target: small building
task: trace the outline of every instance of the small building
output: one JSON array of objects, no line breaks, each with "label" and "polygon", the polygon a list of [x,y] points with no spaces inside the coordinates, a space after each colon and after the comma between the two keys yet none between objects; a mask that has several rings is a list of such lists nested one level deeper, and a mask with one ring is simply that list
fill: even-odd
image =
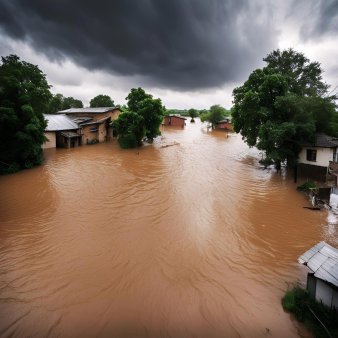
[{"label": "small building", "polygon": [[301,144],[302,148],[298,158],[298,172],[302,177],[310,178],[321,181],[326,181],[330,162],[337,162],[338,158],[338,139],[327,135],[323,133],[317,133],[315,139],[313,143],[307,143],[305,142]]},{"label": "small building", "polygon": [[230,118],[226,118],[222,120],[217,122],[215,125],[215,129],[217,129],[229,131],[233,131],[233,127]]},{"label": "small building", "polygon": [[307,278],[307,289],[310,295],[318,301],[333,309],[334,308],[338,309],[338,249],[335,248],[324,242],[320,242],[309,250],[299,257],[298,262],[307,266],[309,270]]},{"label": "small building", "polygon": [[48,140],[42,146],[43,149],[59,147],[68,148],[79,146],[81,143],[81,135],[79,126],[69,118],[65,115],[58,115],[44,114],[44,117],[47,121],[47,126],[45,131],[45,135]]},{"label": "small building", "polygon": [[179,115],[169,115],[164,117],[163,125],[168,126],[174,126],[184,128],[185,124],[186,118],[183,117]]},{"label": "small building", "polygon": [[56,114],[65,114],[81,127],[82,134],[82,138],[81,140],[82,144],[87,144],[93,142],[93,141],[102,142],[112,139],[113,135],[113,131],[111,125],[110,127],[110,122],[114,120],[118,117],[121,112],[119,107],[97,107],[93,108],[73,108],[61,111]]}]

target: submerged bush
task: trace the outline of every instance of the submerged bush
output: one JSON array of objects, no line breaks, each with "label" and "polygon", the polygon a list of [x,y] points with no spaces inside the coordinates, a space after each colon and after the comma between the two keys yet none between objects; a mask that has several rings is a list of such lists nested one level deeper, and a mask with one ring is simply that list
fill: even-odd
[{"label": "submerged bush", "polygon": [[314,184],[316,183],[312,181],[308,181],[303,184],[297,187],[297,190],[304,192],[310,192],[312,190],[317,188],[316,184]]},{"label": "submerged bush", "polygon": [[[290,290],[288,290],[282,300],[282,305],[285,311],[293,314],[297,320],[305,325],[308,329],[314,333],[315,337],[338,337],[338,316],[336,310],[332,310],[328,307],[310,297],[309,293],[305,290],[297,286]],[[316,317],[325,325],[326,329],[323,326]]]},{"label": "submerged bush", "polygon": [[123,149],[134,148],[138,147],[139,143],[135,135],[133,134],[125,134],[127,135],[120,136],[118,139],[119,144]]}]

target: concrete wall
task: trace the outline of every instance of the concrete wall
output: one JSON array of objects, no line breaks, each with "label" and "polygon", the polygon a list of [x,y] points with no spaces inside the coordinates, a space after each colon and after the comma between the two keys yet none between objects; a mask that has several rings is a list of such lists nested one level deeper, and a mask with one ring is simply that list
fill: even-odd
[{"label": "concrete wall", "polygon": [[[326,167],[328,167],[329,163],[330,160],[331,162],[333,158],[334,148],[316,148],[306,147],[308,148],[303,148],[299,155],[299,157],[298,162],[301,163],[319,166]],[[316,161],[308,161],[307,158],[307,149],[316,150],[317,150]]]},{"label": "concrete wall", "polygon": [[100,129],[98,127],[98,125],[86,125],[82,127],[82,144],[84,145],[89,143],[94,140],[99,140],[99,132],[97,131],[90,131],[94,128]]},{"label": "concrete wall", "polygon": [[44,135],[48,138],[48,142],[47,140],[42,146],[42,149],[55,148],[56,146],[56,137],[55,132],[45,132]]}]

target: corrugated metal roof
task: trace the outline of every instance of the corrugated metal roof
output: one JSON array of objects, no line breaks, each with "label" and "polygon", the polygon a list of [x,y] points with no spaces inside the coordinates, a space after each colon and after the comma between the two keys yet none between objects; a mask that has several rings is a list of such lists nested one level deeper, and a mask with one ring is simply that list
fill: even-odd
[{"label": "corrugated metal roof", "polygon": [[45,119],[47,120],[47,124],[46,131],[55,131],[70,130],[79,129],[78,125],[65,115],[56,115],[44,114]]},{"label": "corrugated metal roof", "polygon": [[117,107],[97,107],[93,108],[87,107],[89,108],[72,108],[65,110],[57,112],[57,114],[64,114],[81,113],[103,113],[117,109],[120,109]]},{"label": "corrugated metal roof", "polygon": [[333,137],[325,134],[323,133],[317,133],[315,137],[315,139],[314,143],[306,142],[302,142],[301,145],[303,146],[310,147],[314,147],[333,148],[338,147],[338,138]]},{"label": "corrugated metal roof", "polygon": [[302,264],[306,265],[314,272],[314,276],[318,278],[328,282],[338,287],[338,249],[335,248],[324,242],[321,242],[316,245],[310,249],[298,258],[298,262]]}]

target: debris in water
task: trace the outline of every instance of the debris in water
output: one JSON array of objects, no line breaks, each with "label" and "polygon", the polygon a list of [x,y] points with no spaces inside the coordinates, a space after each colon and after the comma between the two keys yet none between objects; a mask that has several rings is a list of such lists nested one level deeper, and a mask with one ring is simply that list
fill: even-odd
[{"label": "debris in water", "polygon": [[164,148],[176,145],[179,145],[181,143],[174,141],[173,143],[169,143],[161,145],[161,148]]}]

